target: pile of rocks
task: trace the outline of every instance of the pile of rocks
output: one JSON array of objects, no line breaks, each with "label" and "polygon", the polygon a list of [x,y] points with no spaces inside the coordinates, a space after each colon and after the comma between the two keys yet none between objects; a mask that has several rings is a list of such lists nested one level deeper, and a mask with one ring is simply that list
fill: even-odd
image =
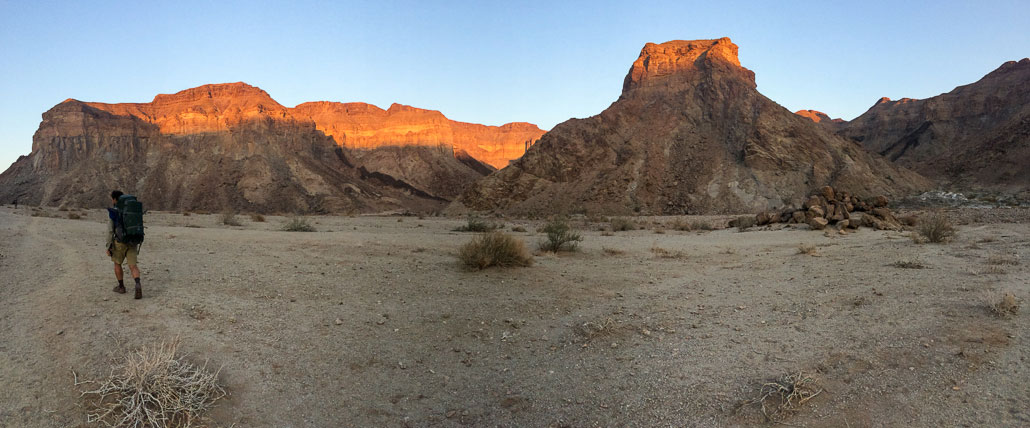
[{"label": "pile of rocks", "polygon": [[808,224],[813,230],[821,230],[833,226],[843,233],[847,229],[856,229],[860,226],[865,226],[880,230],[902,230],[902,225],[888,207],[888,197],[880,195],[863,200],[845,191],[837,191],[830,186],[824,186],[808,198],[802,205],[801,209],[790,208],[780,211],[769,211],[756,214],[756,224],[760,226],[777,223],[798,224]]}]

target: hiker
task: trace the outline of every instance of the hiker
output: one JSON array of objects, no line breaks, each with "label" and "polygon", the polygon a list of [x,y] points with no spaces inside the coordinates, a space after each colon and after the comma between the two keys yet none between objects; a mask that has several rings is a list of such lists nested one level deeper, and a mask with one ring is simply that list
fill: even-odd
[{"label": "hiker", "polygon": [[[110,220],[108,226],[107,254],[114,263],[114,271],[118,284],[112,291],[123,294],[127,292],[124,285],[122,263],[127,262],[135,283],[134,299],[142,299],[140,272],[137,265],[138,250],[142,242],[142,212],[141,205],[130,195],[123,196],[123,192],[116,190],[111,193],[112,205],[108,210]],[[138,211],[138,216],[132,216]]]}]

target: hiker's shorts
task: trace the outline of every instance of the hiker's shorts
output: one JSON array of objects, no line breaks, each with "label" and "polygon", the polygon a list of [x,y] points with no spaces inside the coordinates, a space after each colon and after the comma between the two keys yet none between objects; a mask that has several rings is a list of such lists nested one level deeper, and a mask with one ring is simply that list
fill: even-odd
[{"label": "hiker's shorts", "polygon": [[114,263],[120,265],[124,262],[131,266],[137,265],[137,250],[135,246],[131,246],[123,243],[115,242],[111,258]]}]

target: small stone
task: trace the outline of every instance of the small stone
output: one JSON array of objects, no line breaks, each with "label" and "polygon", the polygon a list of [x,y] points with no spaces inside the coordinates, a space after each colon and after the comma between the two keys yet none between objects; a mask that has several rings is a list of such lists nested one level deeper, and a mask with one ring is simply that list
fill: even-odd
[{"label": "small stone", "polygon": [[618,346],[619,345],[615,342],[614,342],[612,343],[611,344],[611,348],[617,348]]},{"label": "small stone", "polygon": [[457,415],[457,412],[453,410],[449,411],[444,415],[448,418],[448,419],[453,418]]},{"label": "small stone", "polygon": [[339,318],[338,318],[333,322],[337,325],[342,325],[343,323],[343,321]]}]

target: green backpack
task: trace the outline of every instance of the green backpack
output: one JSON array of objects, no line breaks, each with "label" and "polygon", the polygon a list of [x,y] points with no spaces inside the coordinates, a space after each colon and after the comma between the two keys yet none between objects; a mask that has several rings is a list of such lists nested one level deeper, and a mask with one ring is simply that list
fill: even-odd
[{"label": "green backpack", "polygon": [[144,237],[143,210],[142,203],[137,200],[135,196],[129,195],[121,195],[117,201],[116,208],[119,217],[115,229],[115,237],[117,241],[125,244],[138,246],[142,244]]}]

